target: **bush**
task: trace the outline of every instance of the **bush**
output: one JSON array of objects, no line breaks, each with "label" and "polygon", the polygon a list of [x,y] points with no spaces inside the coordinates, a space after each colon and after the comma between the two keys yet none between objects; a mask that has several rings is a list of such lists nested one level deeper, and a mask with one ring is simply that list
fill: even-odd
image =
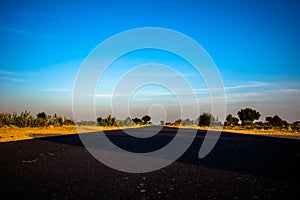
[{"label": "bush", "polygon": [[69,119],[65,117],[57,117],[56,113],[53,117],[52,117],[44,112],[38,113],[35,118],[29,112],[25,110],[26,111],[22,111],[19,116],[16,111],[12,114],[8,113],[0,113],[0,127],[10,126],[21,127],[36,127],[53,126],[74,125],[75,125],[75,123],[73,119]]}]

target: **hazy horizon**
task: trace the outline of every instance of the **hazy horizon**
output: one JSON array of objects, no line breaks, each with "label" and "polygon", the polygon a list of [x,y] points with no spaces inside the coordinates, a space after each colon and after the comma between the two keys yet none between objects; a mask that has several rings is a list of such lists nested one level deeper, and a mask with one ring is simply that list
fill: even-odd
[{"label": "hazy horizon", "polygon": [[[192,38],[204,47],[215,63],[223,79],[227,100],[227,112],[235,116],[240,109],[248,107],[255,109],[262,114],[259,120],[264,121],[266,116],[278,115],[289,122],[300,120],[300,20],[300,2],[290,1],[198,1],[151,1],[143,2],[133,1],[111,1],[107,2],[97,1],[78,2],[68,1],[1,1],[0,12],[0,70],[1,112],[10,112],[28,110],[35,114],[43,111],[50,114],[58,113],[60,115],[72,116],[72,96],[74,83],[81,64],[91,51],[104,40],[120,32],[135,28],[146,27],[161,27],[178,31]],[[189,83],[197,98],[200,113],[210,112],[210,96],[204,80],[186,60],[168,52],[150,49],[127,53],[113,63],[103,76],[95,92],[97,116],[105,116],[112,114],[119,118],[124,118],[128,115],[115,109],[113,114],[110,109],[110,101],[113,95],[117,103],[122,101],[122,93],[117,93],[113,90],[124,74],[138,66],[151,63],[170,66],[184,77]],[[130,99],[131,117],[141,117],[151,111],[157,122],[164,115],[161,106],[165,107],[170,122],[180,117],[175,96],[166,88],[154,84],[139,88]],[[177,75],[157,68],[146,67],[136,79],[143,79],[143,77],[159,77],[170,82],[180,90],[181,85]],[[186,109],[193,111],[188,102],[189,95],[186,95]],[[195,119],[195,116],[181,116],[185,118]],[[186,94],[183,87],[180,94]]]}]

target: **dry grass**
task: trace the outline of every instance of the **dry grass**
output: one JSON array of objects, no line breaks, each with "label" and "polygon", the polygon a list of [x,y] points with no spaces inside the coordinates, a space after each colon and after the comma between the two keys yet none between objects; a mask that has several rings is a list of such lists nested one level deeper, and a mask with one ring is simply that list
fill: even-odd
[{"label": "dry grass", "polygon": [[[101,130],[105,131],[110,130],[118,130],[128,128],[138,128],[142,126],[120,127],[109,127],[87,126],[64,126],[62,127],[48,127],[26,128],[11,127],[7,128],[0,128],[0,142],[5,142],[22,140],[53,136],[64,135],[76,134],[81,133],[95,132]],[[230,129],[210,128],[210,130],[221,130],[224,132],[229,132],[243,134],[260,135],[278,137],[282,137],[295,138],[300,139],[300,133],[298,132],[285,131],[275,130],[259,130],[255,129],[251,130],[237,129]],[[208,127],[188,126],[170,126],[168,127],[183,128],[191,128],[201,130],[208,130]]]},{"label": "dry grass", "polygon": [[223,129],[224,132],[238,133],[242,134],[257,135],[269,136],[278,137],[286,137],[291,138],[300,139],[300,133],[298,132],[289,131],[281,130],[261,130],[255,129],[251,130],[237,129]]},{"label": "dry grass", "polygon": [[110,130],[118,130],[128,128],[137,128],[141,126],[123,127],[110,127],[88,126],[64,126],[62,127],[39,127],[31,128],[33,127],[22,128],[14,127],[4,128],[0,128],[0,142],[5,142],[22,140],[33,139],[37,138],[53,136],[66,135],[82,133],[95,132],[101,130],[105,131]]},{"label": "dry grass", "polygon": [[225,129],[221,127],[208,127],[190,126],[170,126],[168,127],[183,128],[188,128],[200,130],[222,130],[222,132],[226,132],[242,134],[255,135],[259,135],[277,137],[282,137],[291,138],[300,139],[300,133],[298,132],[289,131],[279,130],[262,130],[254,129],[248,130],[241,128]]}]

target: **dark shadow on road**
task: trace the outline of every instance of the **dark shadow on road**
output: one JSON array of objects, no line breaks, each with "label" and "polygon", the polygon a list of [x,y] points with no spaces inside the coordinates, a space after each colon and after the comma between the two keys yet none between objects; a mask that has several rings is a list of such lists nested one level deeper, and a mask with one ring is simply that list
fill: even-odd
[{"label": "dark shadow on road", "polygon": [[[200,165],[211,168],[223,170],[228,170],[237,172],[262,176],[282,180],[289,180],[299,183],[300,177],[299,168],[300,170],[300,141],[298,140],[279,138],[274,138],[262,136],[246,135],[231,133],[227,133],[223,132],[215,147],[205,158],[201,159],[198,158],[198,154],[205,135],[206,135],[206,131],[198,131],[197,136],[190,147],[176,162],[180,162],[195,165]],[[135,138],[126,134],[122,131],[107,131],[106,134],[113,143],[126,150],[134,152],[148,152],[156,150],[168,144],[174,137],[176,133],[176,129],[172,128],[164,127],[161,132],[151,138],[143,139],[139,138]],[[78,135],[68,135],[55,137],[41,138],[38,140],[45,140],[58,143],[84,147]],[[151,126],[146,128],[136,129],[141,131],[150,130]],[[187,135],[190,130],[186,129]],[[96,133],[85,133],[88,134],[98,134]]]},{"label": "dark shadow on road", "polygon": [[[145,153],[155,151],[161,148],[170,143],[176,134],[176,129],[169,128],[169,129],[164,128],[153,136],[148,138],[142,138],[134,137],[121,130],[102,131],[109,139],[112,143],[125,150],[136,153]],[[77,134],[75,135],[69,135],[54,137],[49,137],[41,138],[42,140],[46,140],[60,143],[78,146],[84,146],[79,135]],[[101,134],[97,132],[93,132],[89,133],[84,133],[80,136],[92,137],[91,142],[88,147],[97,147],[98,149],[97,140],[101,140]],[[153,131],[153,127],[145,127],[142,129],[144,133],[145,132],[158,131],[163,127],[155,127]],[[131,131],[135,131],[139,132],[140,131],[139,127],[135,129],[130,129]]]}]

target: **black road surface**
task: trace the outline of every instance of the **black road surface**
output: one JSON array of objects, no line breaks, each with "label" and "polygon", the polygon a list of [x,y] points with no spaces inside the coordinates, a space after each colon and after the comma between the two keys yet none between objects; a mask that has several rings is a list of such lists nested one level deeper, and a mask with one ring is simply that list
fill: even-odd
[{"label": "black road surface", "polygon": [[[125,173],[110,168],[96,160],[84,147],[78,135],[61,136],[14,142],[0,143],[0,199],[130,199],[300,199],[300,140],[276,138],[228,133],[223,133],[213,150],[203,159],[198,159],[198,153],[206,132],[198,131],[197,136],[192,144],[185,154],[172,164],[162,169],[152,172],[140,174]],[[126,135],[121,131],[108,131],[107,134],[111,141],[124,149],[135,152],[149,152],[160,148],[169,143],[176,133],[176,129],[164,127],[159,133],[151,138],[139,139]],[[144,132],[155,130],[162,127],[147,127],[138,129],[136,131]],[[187,136],[192,130],[186,129]]]}]

